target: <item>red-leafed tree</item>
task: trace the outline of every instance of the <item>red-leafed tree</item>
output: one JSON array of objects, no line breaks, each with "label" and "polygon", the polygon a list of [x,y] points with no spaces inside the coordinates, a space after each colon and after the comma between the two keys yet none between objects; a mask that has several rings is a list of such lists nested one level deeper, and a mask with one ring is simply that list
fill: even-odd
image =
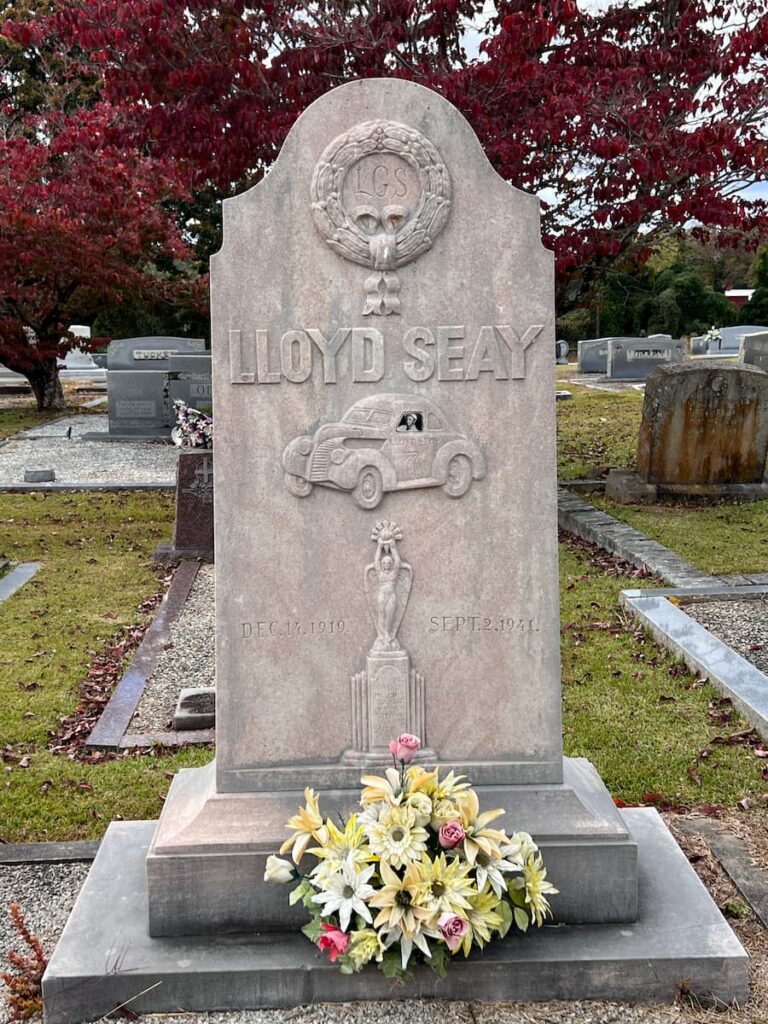
[{"label": "red-leafed tree", "polygon": [[[307,4],[278,0],[252,5],[240,0],[61,0],[52,19],[38,21],[39,38],[56,38],[63,50],[76,47],[82,71],[98,77],[104,95],[120,112],[123,144],[174,162],[197,195],[214,199],[258,178],[271,163],[295,118],[316,96],[350,78],[401,76],[435,88],[458,106],[473,124],[498,172],[512,184],[542,194],[544,235],[557,254],[559,307],[563,311],[587,296],[602,268],[643,256],[659,234],[697,224],[699,232],[715,231],[722,241],[749,230],[756,239],[768,224],[766,203],[743,197],[744,187],[765,177],[768,82],[764,56],[768,43],[768,0],[617,0],[599,13],[573,0],[499,0],[490,19],[481,0],[324,0]],[[467,53],[467,39],[479,35],[480,52]]]},{"label": "red-leafed tree", "polygon": [[[0,315],[0,362],[28,378],[40,409],[62,408],[63,398],[56,362],[76,341],[66,330],[71,322],[89,321],[101,310],[128,294],[158,294],[169,287],[170,274],[162,275],[163,264],[173,270],[172,261],[188,254],[178,229],[163,203],[182,194],[179,176],[173,164],[126,145],[117,130],[123,113],[98,97],[98,80],[40,47],[25,56],[17,46],[3,49],[2,79],[5,93],[0,104]],[[21,22],[22,36],[30,30]],[[31,41],[21,39],[22,50]]]}]

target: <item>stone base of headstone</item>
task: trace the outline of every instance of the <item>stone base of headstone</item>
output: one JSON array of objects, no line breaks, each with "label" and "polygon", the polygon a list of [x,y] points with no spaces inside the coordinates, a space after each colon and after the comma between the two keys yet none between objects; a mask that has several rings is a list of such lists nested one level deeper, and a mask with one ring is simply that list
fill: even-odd
[{"label": "stone base of headstone", "polygon": [[186,558],[197,558],[209,562],[214,561],[213,494],[213,453],[208,449],[185,449],[180,452],[177,467],[175,518],[172,544],[159,546],[155,551],[153,557],[156,562],[171,562]]},{"label": "stone base of headstone", "polygon": [[[298,787],[281,791],[216,793],[215,764],[181,771],[171,785],[146,862],[150,901],[149,930],[155,937],[247,931],[278,931],[302,925],[302,907],[288,908],[283,890],[262,881],[267,859],[285,839],[285,821],[296,812]],[[508,829],[530,831],[542,849],[549,875],[561,890],[554,903],[558,919],[570,923],[634,922],[637,914],[637,846],[593,766],[584,759],[565,759],[561,784],[476,786],[482,807],[505,807]],[[359,788],[322,786],[322,809],[327,818],[347,817],[357,806]],[[471,778],[476,773],[465,766],[456,766]],[[307,768],[306,779],[316,778],[317,770]],[[379,757],[379,774],[388,763]]]},{"label": "stone base of headstone", "polygon": [[[621,812],[622,825],[638,839],[640,898],[639,919],[630,928],[623,924],[561,925],[512,934],[468,958],[455,957],[446,979],[439,979],[428,967],[417,967],[413,981],[396,986],[372,966],[355,975],[343,975],[298,932],[154,939],[148,935],[145,857],[155,827],[153,822],[119,822],[111,824],[42,982],[46,1024],[64,1024],[101,1017],[128,1000],[135,1013],[253,1009],[342,1001],[417,998],[465,1000],[479,996],[488,1001],[519,1001],[561,999],[672,1002],[683,990],[702,1001],[745,1003],[748,996],[748,956],[654,809],[629,809]],[[249,899],[254,876],[240,872],[241,896]],[[605,898],[610,899],[614,879],[597,871]],[[281,903],[287,908],[287,886],[274,886]]]},{"label": "stone base of headstone", "polygon": [[642,480],[637,473],[632,471],[610,470],[605,485],[605,497],[620,504],[654,504],[657,499],[657,487]]},{"label": "stone base of headstone", "polygon": [[183,731],[214,728],[215,724],[215,687],[188,687],[181,690],[174,713],[173,722],[174,730]]}]

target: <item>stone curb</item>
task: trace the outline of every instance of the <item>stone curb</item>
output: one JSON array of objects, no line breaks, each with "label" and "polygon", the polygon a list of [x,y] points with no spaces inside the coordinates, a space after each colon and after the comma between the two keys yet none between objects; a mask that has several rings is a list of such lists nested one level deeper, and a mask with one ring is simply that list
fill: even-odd
[{"label": "stone curb", "polygon": [[764,926],[768,929],[768,871],[753,862],[743,841],[733,833],[719,831],[716,821],[698,818],[675,821],[673,826],[688,835],[703,835],[711,851]]},{"label": "stone curb", "polygon": [[611,516],[595,508],[579,497],[562,488],[558,488],[558,520],[560,528],[600,547],[639,568],[643,568],[667,582],[676,586],[693,587],[706,587],[720,583],[719,578],[703,573],[669,549],[638,531],[620,522]]},{"label": "stone curb", "polygon": [[[0,581],[0,603],[9,598],[21,588],[25,584],[32,579],[43,563],[37,562],[31,562],[29,563],[22,563],[18,565],[5,574]],[[8,564],[6,562],[1,562],[0,568]]]},{"label": "stone curb", "polygon": [[757,668],[685,613],[682,608],[667,599],[671,596],[678,598],[689,597],[720,599],[742,598],[746,595],[766,595],[766,588],[751,586],[725,589],[714,580],[710,586],[686,590],[640,589],[623,590],[620,595],[620,603],[653,634],[654,638],[682,659],[691,670],[704,676],[718,689],[730,698],[739,711],[764,738],[768,739],[768,677]]},{"label": "stone curb", "polygon": [[9,865],[39,863],[86,862],[94,860],[100,845],[100,841],[74,841],[72,842],[60,842],[17,844],[0,844],[0,865]]},{"label": "stone curb", "polygon": [[185,561],[180,564],[171,585],[135,654],[89,737],[86,749],[119,749],[141,697],[147,680],[154,670],[157,660],[167,641],[171,623],[180,615],[193,584],[199,568],[199,562]]},{"label": "stone curb", "polygon": [[4,484],[0,485],[0,493],[44,491],[62,492],[77,491],[171,490],[175,490],[175,483],[169,482],[130,482],[112,483],[77,482],[73,483],[33,483]]}]

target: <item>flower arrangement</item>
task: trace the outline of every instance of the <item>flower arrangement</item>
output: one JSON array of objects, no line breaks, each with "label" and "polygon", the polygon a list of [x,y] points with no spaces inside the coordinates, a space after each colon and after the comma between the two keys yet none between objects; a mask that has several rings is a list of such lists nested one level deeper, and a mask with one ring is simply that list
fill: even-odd
[{"label": "flower arrangement", "polygon": [[[405,733],[389,744],[395,764],[382,775],[362,776],[361,809],[338,826],[320,813],[317,793],[305,788],[305,805],[286,824],[291,833],[278,852],[291,854],[291,860],[268,856],[264,881],[297,884],[288,898],[291,905],[302,901],[312,918],[302,930],[345,973],[355,973],[374,960],[387,977],[409,978],[411,962],[423,961],[444,977],[452,954],[482,948],[496,937],[505,937],[513,924],[524,933],[530,925],[540,926],[551,912],[547,895],[558,892],[547,879],[541,855],[531,836],[522,831],[509,836],[491,824],[505,812],[500,809],[481,812],[477,795],[462,776],[410,763],[421,745],[419,738]],[[300,866],[305,854],[313,855],[317,863],[305,874]]]},{"label": "flower arrangement", "polygon": [[200,411],[189,406],[181,399],[177,399],[173,402],[177,424],[171,431],[171,437],[176,446],[210,449],[213,444],[213,421],[211,417]]},{"label": "flower arrangement", "polygon": [[722,339],[721,334],[719,329],[713,325],[705,334],[704,338],[707,344],[707,351],[712,351],[715,347],[719,350],[721,346]]}]

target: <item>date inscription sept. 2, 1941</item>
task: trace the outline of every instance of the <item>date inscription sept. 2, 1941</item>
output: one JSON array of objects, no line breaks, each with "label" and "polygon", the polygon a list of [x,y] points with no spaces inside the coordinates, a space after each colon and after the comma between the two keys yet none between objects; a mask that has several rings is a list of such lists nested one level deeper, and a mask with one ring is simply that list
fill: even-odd
[{"label": "date inscription sept. 2, 1941", "polygon": [[[350,631],[351,624],[345,618],[301,621],[295,620],[265,620],[240,623],[240,638],[246,640],[291,640],[335,637]],[[453,615],[430,616],[426,622],[426,630],[430,633],[444,633],[503,634],[510,636],[539,632],[534,619],[508,615]]]}]

